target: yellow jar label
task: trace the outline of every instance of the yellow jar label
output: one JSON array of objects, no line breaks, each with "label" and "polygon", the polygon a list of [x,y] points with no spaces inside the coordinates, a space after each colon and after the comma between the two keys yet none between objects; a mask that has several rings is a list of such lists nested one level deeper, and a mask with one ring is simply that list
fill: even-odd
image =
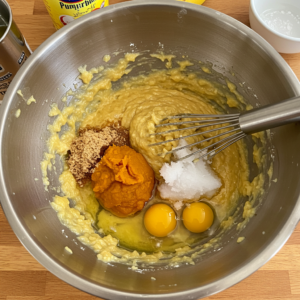
[{"label": "yellow jar label", "polygon": [[56,29],[59,29],[76,19],[86,14],[109,5],[109,0],[44,0],[45,5],[52,20]]}]

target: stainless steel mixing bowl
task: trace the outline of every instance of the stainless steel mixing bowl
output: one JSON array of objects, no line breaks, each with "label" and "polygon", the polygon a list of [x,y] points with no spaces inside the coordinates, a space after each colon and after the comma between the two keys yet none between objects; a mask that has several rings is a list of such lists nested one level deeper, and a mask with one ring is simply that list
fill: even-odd
[{"label": "stainless steel mixing bowl", "polygon": [[[290,125],[274,130],[273,143],[276,149],[274,167],[274,178],[278,179],[277,183],[272,185],[256,215],[241,233],[247,240],[237,245],[235,228],[224,237],[223,250],[209,253],[194,266],[184,266],[173,269],[164,268],[138,273],[131,270],[126,265],[107,264],[97,261],[95,253],[87,248],[82,252],[80,243],[76,243],[76,236],[61,224],[49,204],[55,192],[51,190],[45,192],[41,179],[40,162],[46,149],[47,125],[51,119],[48,115],[50,103],[55,102],[62,106],[60,99],[66,90],[70,88],[78,74],[78,66],[87,64],[88,68],[103,64],[102,57],[114,51],[127,52],[146,50],[156,51],[163,48],[166,52],[171,49],[195,59],[202,60],[206,59],[214,64],[213,68],[223,73],[236,83],[239,91],[253,104],[268,104],[300,94],[300,87],[297,79],[287,64],[269,44],[246,26],[227,16],[207,8],[183,2],[159,0],[130,2],[114,5],[81,18],[53,35],[34,52],[14,79],[1,106],[1,123],[0,136],[1,158],[0,199],[9,223],[22,243],[37,260],[55,275],[72,285],[89,293],[109,299],[195,299],[218,292],[240,281],[262,266],[277,252],[291,234],[300,217],[299,185],[300,173],[300,129],[298,124]],[[30,92],[38,102],[29,106],[16,94],[17,89],[30,88]],[[247,93],[248,89],[239,87],[240,82],[246,82],[245,86],[252,87],[259,100]],[[64,250],[65,245],[73,249],[73,255],[66,255]],[[22,109],[20,117],[16,118],[15,113],[18,108]],[[230,74],[233,66],[235,75]]]}]

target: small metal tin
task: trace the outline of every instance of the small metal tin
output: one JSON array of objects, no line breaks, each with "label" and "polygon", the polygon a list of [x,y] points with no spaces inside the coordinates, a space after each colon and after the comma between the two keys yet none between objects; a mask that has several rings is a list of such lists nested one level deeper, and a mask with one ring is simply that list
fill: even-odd
[{"label": "small metal tin", "polygon": [[13,20],[12,13],[10,8],[8,4],[5,0],[0,0],[0,103],[1,103],[6,91],[10,84],[13,78],[19,69],[23,64],[32,52],[14,21]]}]

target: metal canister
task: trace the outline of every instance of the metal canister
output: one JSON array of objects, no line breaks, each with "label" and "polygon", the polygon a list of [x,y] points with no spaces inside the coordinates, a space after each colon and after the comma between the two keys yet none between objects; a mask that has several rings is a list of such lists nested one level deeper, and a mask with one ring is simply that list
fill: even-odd
[{"label": "metal canister", "polygon": [[23,64],[31,53],[31,51],[24,38],[17,26],[13,20],[12,13],[10,8],[8,4],[5,0],[0,0],[0,103],[4,96],[7,89],[18,70]]}]

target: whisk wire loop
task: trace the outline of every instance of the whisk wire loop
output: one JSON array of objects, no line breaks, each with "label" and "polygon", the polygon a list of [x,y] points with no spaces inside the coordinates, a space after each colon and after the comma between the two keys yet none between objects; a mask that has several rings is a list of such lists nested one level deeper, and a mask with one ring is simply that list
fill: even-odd
[{"label": "whisk wire loop", "polygon": [[[211,159],[214,156],[222,151],[229,146],[246,136],[244,133],[240,132],[226,138],[221,141],[220,140],[221,145],[215,148],[214,148],[208,152],[207,152],[198,158],[199,159],[201,159],[207,157],[207,159]],[[179,159],[178,158],[179,161],[182,160],[186,159],[200,152],[200,153],[213,147],[211,145],[204,148],[198,150],[190,154]],[[215,143],[213,146],[215,147],[218,143]]]},{"label": "whisk wire loop", "polygon": [[[206,150],[211,149],[218,145],[219,144],[236,137],[240,135],[241,135],[242,132],[240,132],[234,133],[235,130],[232,130],[225,133],[221,134],[220,135],[208,138],[201,141],[195,142],[195,143],[180,147],[173,149],[172,150],[160,155],[164,155],[171,154],[176,152],[187,148],[191,148],[200,144],[208,141],[217,137],[227,134],[233,133],[233,134],[221,140],[214,143],[203,148],[199,149],[191,154],[187,156],[180,159],[179,160],[185,159],[193,155]],[[208,154],[208,153],[204,155],[205,156],[209,155]],[[211,152],[213,151],[212,149]]]},{"label": "whisk wire loop", "polygon": [[215,118],[224,118],[237,117],[240,115],[238,114],[228,114],[224,115],[220,114],[216,115],[198,114],[177,114],[179,115],[171,116],[167,117],[161,120],[161,122],[172,119],[185,118],[210,118],[208,119]]},{"label": "whisk wire loop", "polygon": [[[155,146],[162,145],[167,143],[176,141],[187,138],[192,137],[199,135],[205,135],[212,132],[229,128],[236,126],[238,123],[237,124],[233,124],[217,128],[212,129],[202,132],[198,132],[190,135],[178,137],[178,138],[173,139],[160,142],[151,144],[148,146]],[[240,130],[240,128],[235,128],[235,129],[228,131],[224,133],[219,134],[215,136],[207,138],[203,140],[190,145],[188,146],[193,146],[210,140],[227,134],[232,132],[233,131]],[[180,148],[178,148],[171,150],[174,152],[180,150]],[[188,128],[185,129],[188,130]]]},{"label": "whisk wire loop", "polygon": [[[238,117],[236,117],[238,116],[232,117],[226,118],[228,117],[212,119],[207,120],[203,120],[185,121],[175,122],[171,123],[167,123],[159,124],[155,126],[156,128],[170,126],[175,126],[188,124],[201,123],[211,123],[215,121],[234,121],[234,120],[238,121]],[[205,125],[208,126],[209,126],[209,124]],[[180,119],[182,119],[181,117]]]},{"label": "whisk wire loop", "polygon": [[[225,137],[202,149],[197,150],[192,155],[199,151],[199,152],[210,149],[212,149],[201,157],[215,155],[245,136],[251,134],[284,125],[300,121],[300,108],[299,104],[300,100],[300,96],[296,96],[276,103],[267,105],[237,114],[219,115],[187,114],[180,114],[164,118],[161,122],[168,120],[189,118],[188,119],[197,118],[201,120],[189,121],[184,121],[160,124],[156,125],[156,128],[166,126],[170,126],[170,124],[179,125],[198,123],[196,126],[208,127],[215,123],[227,121],[228,125],[220,127],[219,126],[214,130],[209,130],[191,135],[189,136],[194,136],[198,134],[206,134],[218,130],[224,130],[225,132],[205,139],[190,145],[173,149],[173,150],[166,153],[172,153],[187,148],[191,148],[206,141],[224,136],[225,134]],[[150,146],[155,146],[174,141],[187,138],[184,136],[179,138],[149,145]],[[236,128],[229,130],[231,126]],[[189,128],[193,130],[195,126]],[[167,132],[162,133],[161,134],[167,134]],[[181,158],[184,159],[189,156]]]},{"label": "whisk wire loop", "polygon": [[[238,135],[234,138],[230,137],[232,138],[227,142],[216,148],[212,150],[206,154],[200,157],[200,159],[206,156],[209,160],[211,158],[222,151],[226,148],[238,141],[246,136],[244,133],[239,133],[239,135]],[[216,151],[217,150],[219,151]]]},{"label": "whisk wire loop", "polygon": [[[195,130],[196,132],[189,135],[151,144],[148,146],[157,146],[184,139],[201,135],[205,136],[206,135],[217,131],[221,131],[221,133],[208,137],[194,143],[180,147],[175,148],[165,153],[158,154],[164,156],[169,154],[173,154],[178,151],[188,148],[192,149],[194,147],[215,139],[221,138],[221,139],[203,148],[199,149],[188,155],[179,159],[179,160],[183,160],[199,153],[204,152],[199,158],[209,157],[209,159],[245,136],[245,133],[241,130],[239,122],[239,114],[219,115],[197,115],[183,114],[165,118],[160,122],[173,119],[196,118],[201,118],[201,120],[187,121],[159,124],[155,126],[157,128],[169,126],[177,126],[196,123],[198,125],[187,127],[174,129],[151,134],[150,136],[164,135],[176,132]],[[214,127],[214,128],[203,131],[198,130],[208,127]]]},{"label": "whisk wire loop", "polygon": [[[151,136],[167,134],[174,132],[186,130],[197,129],[199,129],[211,126],[215,126],[224,124],[228,123],[228,120],[222,121],[225,119],[221,119],[216,122],[203,125],[198,125],[190,127],[181,128],[165,131],[154,133],[149,135]],[[239,125],[238,120],[233,120],[237,123],[233,123],[232,126],[237,126]],[[188,123],[183,123],[186,124]],[[170,125],[172,124],[167,124]],[[173,124],[175,124],[174,122]]]}]

